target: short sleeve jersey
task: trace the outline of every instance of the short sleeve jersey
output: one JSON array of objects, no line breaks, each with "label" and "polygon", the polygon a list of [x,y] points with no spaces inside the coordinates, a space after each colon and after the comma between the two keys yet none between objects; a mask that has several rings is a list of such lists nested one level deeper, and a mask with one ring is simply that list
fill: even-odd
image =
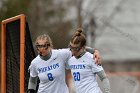
[{"label": "short sleeve jersey", "polygon": [[38,76],[40,80],[39,86],[38,93],[69,93],[68,88],[65,81],[65,64],[67,60],[71,57],[71,52],[67,49],[61,49],[57,50],[52,50],[52,53],[51,58],[46,61],[41,59],[39,55],[32,61],[30,67],[29,66],[30,71],[30,75],[31,77],[35,77]]},{"label": "short sleeve jersey", "polygon": [[96,80],[96,73],[103,70],[102,66],[98,66],[96,65],[92,54],[88,52],[86,52],[83,56],[77,59],[74,56],[69,59],[67,66],[67,68],[71,69],[71,72],[73,79],[76,91],[76,93],[102,93],[102,92],[98,86],[98,84]]}]

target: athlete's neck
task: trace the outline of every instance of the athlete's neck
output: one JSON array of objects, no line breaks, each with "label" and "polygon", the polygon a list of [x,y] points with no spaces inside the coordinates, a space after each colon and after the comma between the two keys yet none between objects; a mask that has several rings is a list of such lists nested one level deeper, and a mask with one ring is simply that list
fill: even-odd
[{"label": "athlete's neck", "polygon": [[44,56],[39,55],[41,59],[46,61],[51,57],[52,53],[51,51],[48,55]]},{"label": "athlete's neck", "polygon": [[83,51],[80,55],[74,57],[77,59],[81,58],[86,52],[87,51]]}]

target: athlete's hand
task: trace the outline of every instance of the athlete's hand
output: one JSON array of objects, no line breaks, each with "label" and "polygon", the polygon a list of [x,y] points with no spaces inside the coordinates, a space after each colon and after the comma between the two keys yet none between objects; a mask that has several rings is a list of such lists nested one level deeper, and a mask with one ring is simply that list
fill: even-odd
[{"label": "athlete's hand", "polygon": [[28,89],[27,93],[36,93],[34,89]]},{"label": "athlete's hand", "polygon": [[93,57],[94,55],[95,64],[100,65],[101,65],[101,60],[100,53],[96,48],[94,51]]}]

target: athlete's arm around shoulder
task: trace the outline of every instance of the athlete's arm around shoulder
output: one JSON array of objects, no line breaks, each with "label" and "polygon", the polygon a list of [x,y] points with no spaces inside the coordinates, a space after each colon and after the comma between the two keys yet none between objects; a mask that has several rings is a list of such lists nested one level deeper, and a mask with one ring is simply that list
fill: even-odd
[{"label": "athlete's arm around shoulder", "polygon": [[67,62],[72,56],[72,54],[70,50],[68,49],[70,48],[65,48],[61,49],[58,49],[59,53],[65,62]]},{"label": "athlete's arm around shoulder", "polygon": [[93,59],[95,59],[95,63],[98,65],[101,65],[101,59],[99,50],[98,50],[95,48],[93,48],[86,46],[86,51],[87,51],[93,54]]}]

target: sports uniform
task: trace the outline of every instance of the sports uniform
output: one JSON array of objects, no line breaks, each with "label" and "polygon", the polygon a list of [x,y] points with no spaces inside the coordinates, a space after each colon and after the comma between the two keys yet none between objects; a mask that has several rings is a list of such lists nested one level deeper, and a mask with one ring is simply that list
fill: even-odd
[{"label": "sports uniform", "polygon": [[[52,49],[53,45],[52,44],[51,38],[48,35],[44,34],[39,36],[38,36],[35,43],[36,48],[39,55],[32,61],[30,67],[29,66],[30,72],[30,76],[28,85],[28,89],[27,92],[30,93],[35,93],[36,89],[37,81],[38,76],[40,80],[38,91],[36,92],[41,93],[69,93],[68,88],[65,81],[65,66],[66,60],[67,62],[69,58],[72,57],[72,53],[68,50],[70,49],[64,49],[56,50]],[[96,56],[94,56],[98,58],[100,57],[96,55],[99,53],[95,53]],[[97,62],[99,62],[98,60]]]},{"label": "sports uniform", "polygon": [[30,76],[32,77],[36,77],[38,76],[40,80],[39,86],[38,93],[69,93],[68,88],[65,81],[65,63],[71,56],[71,52],[67,49],[62,49],[56,50],[52,49],[51,56],[47,61],[46,59],[46,61],[40,58],[40,55],[37,56],[31,63],[30,68],[29,66],[30,70]]},{"label": "sports uniform", "polygon": [[102,93],[102,92],[98,86],[98,84],[96,80],[96,73],[101,72],[99,71],[103,71],[103,70],[102,66],[97,66],[94,61],[92,57],[94,56],[88,52],[86,52],[79,58],[74,57],[74,56],[69,59],[67,66],[67,68],[71,69],[71,72],[73,79],[76,90],[76,93]]}]

